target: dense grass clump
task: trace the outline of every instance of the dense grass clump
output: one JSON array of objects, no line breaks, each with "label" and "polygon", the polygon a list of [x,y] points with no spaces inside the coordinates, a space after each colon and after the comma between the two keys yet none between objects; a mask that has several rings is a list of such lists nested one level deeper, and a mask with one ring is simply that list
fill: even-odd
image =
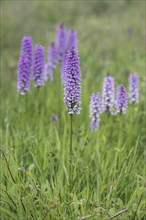
[{"label": "dense grass clump", "polygon": [[[70,219],[101,219],[145,220],[145,187],[144,176],[145,154],[144,149],[146,140],[145,131],[145,99],[144,95],[145,87],[144,77],[145,67],[145,50],[144,46],[145,38],[144,28],[145,2],[141,1],[93,1],[85,3],[81,1],[77,4],[73,1],[34,1],[28,2],[2,1],[2,41],[1,48],[2,52],[1,97],[1,145],[0,149],[1,161],[1,183],[0,218],[4,220],[10,219],[19,220],[25,219],[29,220]],[[67,113],[63,98],[64,94],[59,65],[53,70],[53,81],[48,80],[38,91],[31,82],[30,89],[23,97],[17,91],[17,67],[21,40],[24,35],[31,35],[34,42],[43,45],[47,53],[48,47],[55,39],[55,29],[62,21],[68,28],[74,27],[78,35],[78,52],[80,57],[82,81],[81,86],[81,115],[73,115],[72,132],[72,154],[70,158],[70,118]],[[102,92],[103,81],[106,75],[110,74],[115,80],[115,88],[121,83],[129,92],[129,73],[138,73],[140,90],[139,103],[129,103],[125,114],[114,115],[105,113],[100,115],[99,127],[91,133],[89,112],[90,94],[97,92]]]}]

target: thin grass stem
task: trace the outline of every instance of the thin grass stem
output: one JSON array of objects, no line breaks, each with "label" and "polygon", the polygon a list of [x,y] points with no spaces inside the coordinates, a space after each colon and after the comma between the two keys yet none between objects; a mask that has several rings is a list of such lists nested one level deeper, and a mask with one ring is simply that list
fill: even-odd
[{"label": "thin grass stem", "polygon": [[71,186],[73,178],[72,177],[72,172],[73,160],[72,162],[73,156],[72,141],[73,126],[73,116],[71,113],[70,118],[70,142],[69,157],[69,177],[70,181],[69,182],[70,184],[69,185]]},{"label": "thin grass stem", "polygon": [[72,139],[73,125],[73,115],[71,113],[70,118],[70,157],[72,157],[72,152],[73,154],[72,149]]}]

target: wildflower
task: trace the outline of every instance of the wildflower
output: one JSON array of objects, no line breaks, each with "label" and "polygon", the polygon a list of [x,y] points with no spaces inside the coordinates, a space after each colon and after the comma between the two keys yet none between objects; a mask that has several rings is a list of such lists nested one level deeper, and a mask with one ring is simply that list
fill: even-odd
[{"label": "wildflower", "polygon": [[96,130],[94,129],[98,128],[100,119],[101,110],[100,95],[98,92],[96,93],[92,93],[91,97],[90,98],[90,119],[91,117],[90,128],[92,130]]},{"label": "wildflower", "polygon": [[52,81],[53,79],[53,71],[52,66],[49,65],[49,63],[45,63],[44,68],[44,80],[48,80],[48,79]]},{"label": "wildflower", "polygon": [[123,85],[119,85],[117,89],[116,98],[116,104],[115,102],[116,108],[116,113],[125,113],[126,111],[127,106],[128,102],[127,93],[125,87]]},{"label": "wildflower", "polygon": [[109,75],[105,77],[103,85],[102,96],[102,111],[104,112],[108,111],[106,112],[112,112],[112,109],[114,105],[114,78]]},{"label": "wildflower", "polygon": [[33,76],[35,83],[35,87],[43,86],[44,84],[44,73],[45,63],[44,50],[44,46],[43,48],[40,44],[36,44],[35,47],[34,52],[33,67]]},{"label": "wildflower", "polygon": [[53,113],[51,117],[52,121],[57,122],[58,120],[58,116],[57,115]]},{"label": "wildflower", "polygon": [[64,78],[65,70],[65,66],[66,54],[64,54],[61,61],[60,67],[60,71],[62,84],[64,84]]},{"label": "wildflower", "polygon": [[75,48],[71,48],[73,49],[67,51],[66,56],[65,62],[65,66],[64,85],[64,100],[67,108],[68,114],[80,114],[80,92],[80,81],[81,83],[80,74],[80,63],[77,51],[76,52]]},{"label": "wildflower", "polygon": [[[75,30],[73,29],[72,28],[69,32],[68,42],[67,46],[67,50],[70,50],[74,47],[75,50],[78,51],[77,44],[77,34]],[[62,57],[60,68],[61,78],[63,84],[64,82],[64,76],[65,62],[66,51],[65,51]]]},{"label": "wildflower", "polygon": [[129,97],[130,103],[138,103],[139,97],[139,79],[137,73],[133,73],[135,74],[130,74],[129,81]]},{"label": "wildflower", "polygon": [[66,29],[64,25],[65,24],[62,24],[58,27],[57,32],[56,41],[56,45],[57,55],[60,62],[62,59],[62,57],[66,49]]},{"label": "wildflower", "polygon": [[69,32],[68,43],[67,48],[68,50],[72,49],[73,46],[77,51],[77,34],[75,30],[73,29],[72,28]]},{"label": "wildflower", "polygon": [[24,36],[22,40],[21,49],[20,55],[18,63],[18,77],[17,88],[21,95],[25,95],[26,91],[30,90],[29,89],[30,81],[31,68],[32,62],[32,40],[31,36]]},{"label": "wildflower", "polygon": [[54,68],[55,68],[57,60],[57,53],[55,43],[51,43],[49,47],[48,56],[48,64],[49,62],[53,69]]},{"label": "wildflower", "polygon": [[45,64],[45,80],[50,79],[52,82],[53,78],[53,71],[56,66],[57,60],[57,53],[55,43],[51,43],[49,46],[48,55],[48,63]]}]

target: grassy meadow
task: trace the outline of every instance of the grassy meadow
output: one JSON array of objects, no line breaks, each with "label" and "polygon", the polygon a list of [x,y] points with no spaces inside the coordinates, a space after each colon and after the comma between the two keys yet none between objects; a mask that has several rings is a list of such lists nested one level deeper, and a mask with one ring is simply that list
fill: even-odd
[{"label": "grassy meadow", "polygon": [[[0,184],[0,220],[80,220],[106,220],[110,219],[127,220],[145,220],[145,189],[146,183],[144,179],[145,169],[145,146],[146,142],[145,115],[145,13],[145,1],[122,0],[118,1],[111,0],[95,1],[1,1],[1,98],[0,113],[1,117],[0,150],[1,179]],[[57,25],[63,22],[69,30],[73,26],[78,33],[78,47],[80,59],[81,75],[81,115],[73,115],[73,150],[71,166],[69,157],[70,137],[70,118],[66,111],[64,100],[63,88],[60,77],[60,69],[59,64],[54,72],[54,81],[47,81],[44,87],[40,88],[39,92],[34,86],[32,81],[30,91],[22,98],[17,91],[17,68],[21,42],[22,37],[27,34],[31,35],[34,43],[40,43],[45,47],[47,60],[48,45],[55,40]],[[140,80],[140,97],[138,105],[129,105],[126,114],[114,116],[102,114],[98,131],[90,132],[89,104],[91,92],[102,91],[103,80],[108,72],[115,78],[115,86],[122,84],[128,89],[128,73],[137,72]],[[57,115],[58,121],[52,121],[52,114]]]}]

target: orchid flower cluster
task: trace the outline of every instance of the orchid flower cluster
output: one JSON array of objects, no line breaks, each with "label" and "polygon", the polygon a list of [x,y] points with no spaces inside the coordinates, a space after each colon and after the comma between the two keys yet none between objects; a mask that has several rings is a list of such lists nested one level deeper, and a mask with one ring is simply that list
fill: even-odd
[{"label": "orchid flower cluster", "polygon": [[[128,100],[130,104],[131,103],[138,103],[139,95],[139,79],[137,73],[133,73],[135,74],[130,74],[129,79],[129,94],[128,94],[124,85],[119,85],[116,90],[116,94],[115,95],[114,78],[108,74],[104,79],[102,91],[102,100],[100,100],[100,93],[96,93],[91,94],[90,101],[90,114],[91,122],[90,126],[91,130],[95,130],[99,126],[98,123],[100,119],[100,114],[103,113],[107,113],[113,115],[121,114],[125,113],[128,106]],[[98,98],[97,95],[97,94],[98,94]]]},{"label": "orchid flower cluster", "polygon": [[33,52],[33,45],[31,36],[24,36],[22,40],[20,55],[18,63],[18,79],[17,88],[21,95],[25,95],[25,93],[29,90],[30,82],[31,75],[34,80],[34,83],[35,87],[39,87],[44,85],[44,69],[45,65],[44,58],[45,58],[44,51],[44,47],[39,44],[36,44],[34,50],[34,55]]},{"label": "orchid flower cluster", "polygon": [[[81,80],[80,61],[78,51],[77,35],[76,31],[72,28],[67,34],[67,30],[64,24],[58,25],[56,36],[56,42],[50,43],[48,50],[48,61],[49,62],[45,63],[45,50],[43,46],[37,43],[34,47],[34,53],[33,50],[33,45],[31,36],[24,36],[22,40],[20,55],[18,63],[18,81],[17,88],[20,94],[23,95],[29,90],[30,82],[31,77],[34,81],[35,87],[39,87],[44,86],[45,80],[48,79],[53,80],[53,72],[58,62],[60,65],[60,69],[62,82],[64,86],[64,100],[68,114],[80,114],[80,107],[81,103],[80,99],[81,93]],[[113,76],[107,75],[104,79],[103,86],[101,95],[97,92],[92,93],[90,99],[90,120],[91,118],[90,127],[92,131],[98,128],[101,114],[104,113],[115,115],[125,113],[129,102],[130,103],[138,103],[139,95],[139,79],[137,73],[129,75],[129,93],[128,95],[124,85],[119,85],[115,91],[115,84]]]},{"label": "orchid flower cluster", "polygon": [[67,34],[67,30],[64,24],[62,24],[58,26],[56,36],[56,42],[53,42],[49,45],[48,50],[48,60],[46,64],[45,61],[45,49],[42,45],[38,44],[37,43],[34,47],[34,52],[33,50],[33,46],[32,37],[30,36],[24,36],[22,40],[21,49],[18,64],[18,79],[17,88],[19,92],[21,95],[25,95],[25,94],[28,90],[29,92],[30,82],[31,77],[34,81],[35,88],[36,87],[44,86],[46,80],[48,79],[53,80],[53,71],[55,68],[58,62],[60,63],[60,67],[62,83],[64,81],[65,61],[65,57],[68,50],[71,50],[74,46],[74,48],[77,52],[77,35],[76,31],[72,28]]},{"label": "orchid flower cluster", "polygon": [[60,24],[57,29],[56,38],[56,42],[51,43],[49,47],[48,57],[48,61],[45,65],[46,68],[45,73],[46,79],[54,80],[53,79],[53,71],[55,68],[58,62],[59,62],[60,66],[60,71],[62,83],[64,83],[65,62],[65,58],[67,51],[72,49],[74,47],[77,52],[77,33],[73,28],[68,31],[67,30],[64,24]]}]

